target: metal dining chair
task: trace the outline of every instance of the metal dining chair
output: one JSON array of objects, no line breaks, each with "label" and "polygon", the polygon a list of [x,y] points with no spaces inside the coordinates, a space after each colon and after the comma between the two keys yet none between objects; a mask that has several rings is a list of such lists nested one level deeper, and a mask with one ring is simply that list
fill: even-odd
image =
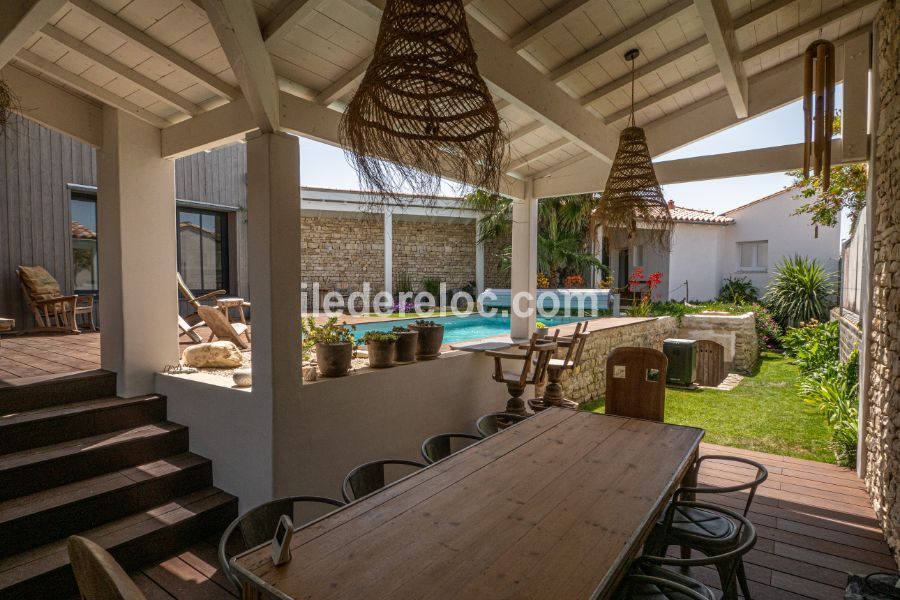
[{"label": "metal dining chair", "polygon": [[626,576],[613,598],[617,600],[716,600],[713,592],[700,582],[673,572],[667,572],[663,577],[635,574]]},{"label": "metal dining chair", "polygon": [[386,484],[385,467],[395,465],[419,468],[423,468],[427,465],[415,461],[400,459],[386,459],[373,461],[357,466],[347,474],[342,484],[342,496],[347,503],[356,500],[383,488]]},{"label": "metal dining chair", "polygon": [[476,428],[480,435],[484,438],[491,436],[508,427],[518,422],[523,421],[529,417],[521,415],[503,412],[498,412],[494,413],[490,413],[479,418],[476,422]]},{"label": "metal dining chair", "polygon": [[[241,584],[233,572],[229,561],[232,557],[272,539],[281,516],[286,515],[293,519],[295,526],[299,526],[346,504],[333,498],[314,496],[295,496],[278,499],[256,506],[237,518],[228,526],[220,539],[218,550],[219,563],[225,575],[235,588],[240,596],[242,592]],[[309,508],[320,514],[308,515]],[[302,521],[299,511],[304,511]]]},{"label": "metal dining chair", "polygon": [[[743,564],[743,556],[753,548],[756,542],[756,532],[751,522],[742,514],[727,508],[707,503],[675,499],[667,508],[661,524],[656,527],[645,545],[642,559],[652,564],[684,567],[712,565],[719,573],[724,600],[738,600],[738,586],[746,600],[751,599]],[[696,558],[667,558],[666,553],[671,544],[698,550],[704,556]],[[654,576],[658,573],[643,573]]]},{"label": "metal dining chair", "polygon": [[476,441],[483,439],[482,436],[460,433],[449,433],[447,434],[440,434],[430,437],[424,441],[421,447],[421,453],[427,464],[431,464],[448,457],[452,454],[470,445]]}]

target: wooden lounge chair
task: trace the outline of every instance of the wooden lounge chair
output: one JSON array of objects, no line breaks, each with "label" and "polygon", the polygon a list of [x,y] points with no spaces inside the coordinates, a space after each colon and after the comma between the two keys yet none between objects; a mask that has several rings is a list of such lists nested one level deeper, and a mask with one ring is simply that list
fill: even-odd
[{"label": "wooden lounge chair", "polygon": [[[210,329],[211,333],[207,341],[211,341],[215,338],[232,342],[240,348],[245,349],[249,348],[250,338],[249,327],[242,323],[230,323],[227,318],[219,309],[209,306],[199,305],[198,312],[200,317]],[[242,336],[246,337],[246,342],[240,337]]]},{"label": "wooden lounge chair", "polygon": [[93,315],[93,295],[63,295],[58,281],[42,266],[20,266],[15,270],[28,305],[34,317],[37,329],[45,332],[80,333],[77,317],[82,316],[91,330],[96,331]]},{"label": "wooden lounge chair", "polygon": [[82,600],[145,600],[145,596],[110,554],[95,542],[80,536],[71,536],[67,541],[68,554]]},{"label": "wooden lounge chair", "polygon": [[180,273],[176,271],[178,288],[184,300],[195,310],[184,318],[189,321],[194,317],[198,315],[199,309],[203,302],[214,299],[220,296],[227,294],[227,290],[216,290],[199,296],[195,296],[186,284]]},{"label": "wooden lounge chair", "polygon": [[620,347],[613,350],[607,359],[606,372],[605,413],[609,414],[664,422],[667,361],[665,354],[652,348],[638,347]]}]

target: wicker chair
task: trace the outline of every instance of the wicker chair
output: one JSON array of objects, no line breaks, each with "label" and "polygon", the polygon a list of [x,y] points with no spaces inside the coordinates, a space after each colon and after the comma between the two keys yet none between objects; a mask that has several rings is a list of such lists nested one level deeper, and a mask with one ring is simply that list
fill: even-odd
[{"label": "wicker chair", "polygon": [[110,554],[96,543],[82,536],[70,536],[67,541],[67,549],[70,563],[77,583],[81,599],[86,600],[144,600],[145,596]]},{"label": "wicker chair", "polygon": [[286,515],[294,519],[295,527],[311,520],[308,515],[301,521],[295,517],[302,508],[313,508],[324,514],[345,505],[341,501],[325,497],[313,496],[296,496],[274,500],[255,507],[236,519],[227,527],[220,540],[218,548],[218,555],[221,568],[240,596],[242,592],[240,582],[233,572],[229,560],[234,556],[272,539],[281,516]]},{"label": "wicker chair", "polygon": [[392,466],[413,467],[417,470],[427,465],[413,461],[402,459],[386,459],[365,463],[356,467],[348,473],[343,482],[341,492],[346,503],[356,500],[383,488],[386,484],[385,466]]},{"label": "wicker chair", "polygon": [[423,442],[421,449],[421,453],[426,462],[429,464],[439,461],[483,438],[475,435],[460,433],[450,433],[446,434],[440,434],[430,437]]},{"label": "wicker chair", "polygon": [[528,418],[529,417],[525,416],[502,412],[497,412],[484,415],[476,421],[476,427],[481,437],[486,438],[499,432],[499,431]]}]

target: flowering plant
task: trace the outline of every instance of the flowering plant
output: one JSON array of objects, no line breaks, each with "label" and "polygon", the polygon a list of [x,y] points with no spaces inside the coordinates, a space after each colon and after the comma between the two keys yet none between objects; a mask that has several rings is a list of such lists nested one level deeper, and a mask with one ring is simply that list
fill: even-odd
[{"label": "flowering plant", "polygon": [[646,290],[642,291],[641,300],[640,304],[632,308],[629,314],[633,316],[649,316],[651,311],[651,298],[654,289],[661,284],[663,276],[661,272],[654,272],[645,277],[644,270],[640,267],[636,267],[630,276],[628,282],[628,287],[631,292],[636,292],[641,291],[641,286],[646,286]]},{"label": "flowering plant", "polygon": [[544,289],[549,288],[550,283],[549,278],[546,274],[542,273],[538,273],[536,280],[536,287],[540,289]]},{"label": "flowering plant", "polygon": [[573,274],[565,277],[563,286],[566,288],[579,288],[584,286],[584,278],[579,274]]}]

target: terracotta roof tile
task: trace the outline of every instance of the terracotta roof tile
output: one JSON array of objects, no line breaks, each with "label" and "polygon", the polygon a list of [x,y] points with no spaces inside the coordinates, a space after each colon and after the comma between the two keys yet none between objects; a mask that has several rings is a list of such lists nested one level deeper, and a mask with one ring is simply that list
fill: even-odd
[{"label": "terracotta roof tile", "polygon": [[673,218],[676,223],[688,223],[711,224],[726,225],[734,223],[734,219],[728,217],[717,215],[710,211],[708,211],[677,206],[670,205],[670,212]]},{"label": "terracotta roof tile", "polygon": [[71,223],[71,234],[73,238],[82,239],[96,239],[98,234],[78,222],[73,220]]}]

